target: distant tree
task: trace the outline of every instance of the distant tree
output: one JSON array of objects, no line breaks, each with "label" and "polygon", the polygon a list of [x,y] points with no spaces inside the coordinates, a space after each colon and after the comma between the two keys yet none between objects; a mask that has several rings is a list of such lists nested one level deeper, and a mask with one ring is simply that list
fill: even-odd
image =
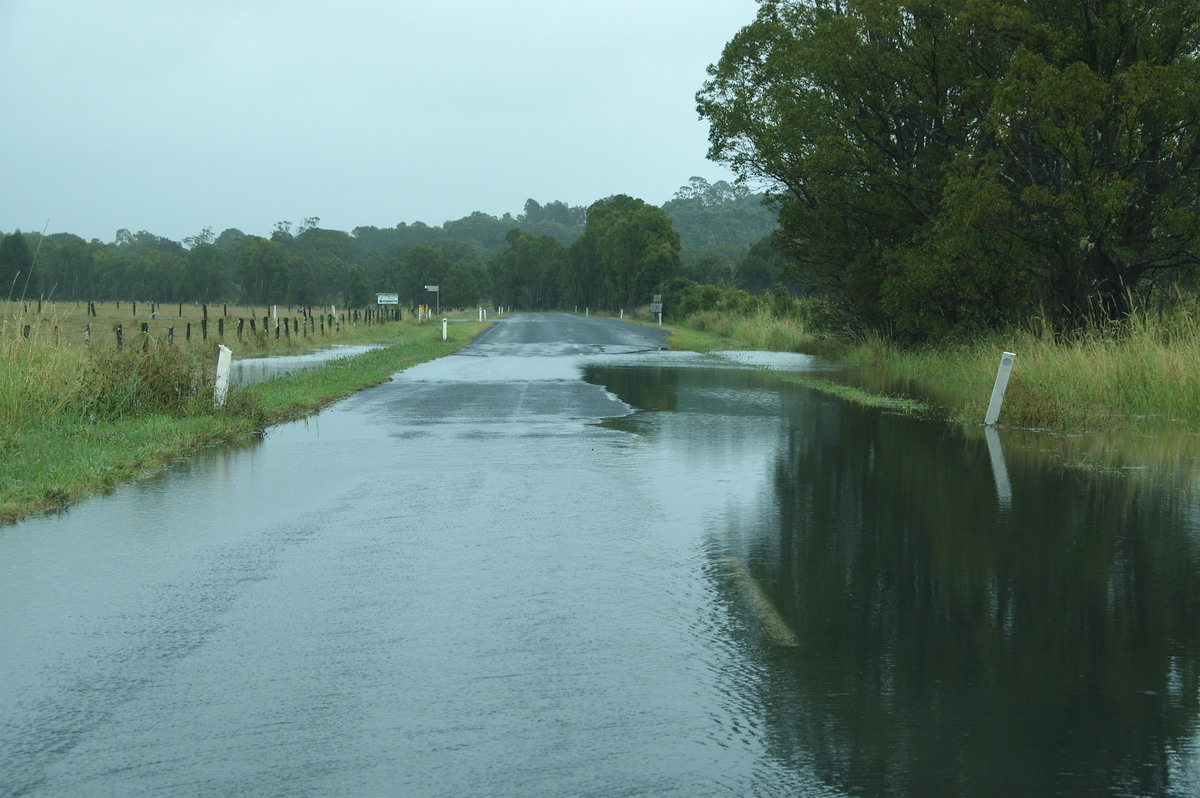
[{"label": "distant tree", "polygon": [[480,287],[475,272],[467,266],[459,264],[449,266],[443,278],[440,286],[442,307],[469,307],[477,304],[480,297]]},{"label": "distant tree", "polygon": [[204,227],[200,233],[194,236],[186,237],[183,240],[183,245],[190,249],[194,248],[201,245],[214,244],[215,238],[211,227]]},{"label": "distant tree", "polygon": [[286,283],[286,288],[283,298],[287,305],[297,307],[306,307],[316,304],[319,299],[316,281],[313,268],[309,262],[302,258],[294,255],[287,255],[284,265],[284,271]]},{"label": "distant tree", "polygon": [[352,308],[360,308],[368,306],[375,299],[371,284],[366,271],[360,266],[356,264],[350,264],[346,270],[342,302],[344,306]]},{"label": "distant tree", "polygon": [[662,209],[626,195],[616,195],[589,206],[585,233],[571,248],[572,274],[569,280],[574,291],[584,287],[587,281],[595,280],[601,291],[585,288],[584,301],[598,300],[598,305],[610,308],[632,307],[649,302],[654,286],[676,275],[680,262],[679,235]]},{"label": "distant tree", "polygon": [[[752,246],[738,267],[738,286],[754,294],[760,294],[783,282],[793,282],[794,270],[789,270],[789,262],[772,242],[772,237],[766,236]],[[795,292],[803,292],[804,288],[802,284],[793,285]]]},{"label": "distant tree", "polygon": [[292,225],[291,221],[282,220],[275,223],[270,239],[278,243],[288,244],[292,242],[294,237],[291,231]]},{"label": "distant tree", "polygon": [[544,310],[559,306],[559,287],[563,279],[567,257],[567,248],[553,237],[536,235],[513,228],[506,237],[506,247],[494,257],[489,266],[493,297],[498,304],[530,310]]},{"label": "distant tree", "polygon": [[398,257],[389,261],[389,268],[379,286],[380,291],[395,291],[410,308],[424,304],[433,305],[436,297],[424,289],[426,285],[436,285],[441,286],[450,265],[443,255],[431,247],[419,246],[408,250]]},{"label": "distant tree", "polygon": [[232,275],[229,261],[217,246],[211,243],[200,243],[193,246],[183,260],[178,291],[179,299],[186,301],[213,302],[227,296]]},{"label": "distant tree", "polygon": [[468,243],[476,247],[482,252],[489,253],[500,247],[511,224],[484,213],[476,211],[468,216],[457,220],[445,222],[442,226],[443,235],[448,238]]},{"label": "distant tree", "polygon": [[24,235],[18,230],[3,237],[0,241],[0,292],[10,299],[18,299],[23,296],[25,283],[29,280],[33,262],[33,256]]},{"label": "distant tree", "polygon": [[235,228],[228,228],[215,238],[213,243],[222,253],[230,263],[234,263],[242,247],[249,242],[250,237],[240,230]]},{"label": "distant tree", "polygon": [[411,224],[401,223],[392,228],[379,228],[371,226],[355,227],[352,233],[359,246],[389,258],[397,257],[405,251],[417,246],[426,246],[444,238],[442,230],[436,227],[431,227],[421,222]]},{"label": "distant tree", "polygon": [[75,300],[96,298],[97,294],[94,282],[93,247],[77,236],[60,234],[50,237],[49,243],[57,243],[56,247],[45,255],[44,259],[46,274],[47,295],[53,295],[63,299]]},{"label": "distant tree", "polygon": [[280,243],[258,237],[251,237],[250,241],[240,251],[235,262],[235,273],[241,285],[245,301],[253,304],[267,305],[284,300],[287,287],[287,268],[288,254]]}]

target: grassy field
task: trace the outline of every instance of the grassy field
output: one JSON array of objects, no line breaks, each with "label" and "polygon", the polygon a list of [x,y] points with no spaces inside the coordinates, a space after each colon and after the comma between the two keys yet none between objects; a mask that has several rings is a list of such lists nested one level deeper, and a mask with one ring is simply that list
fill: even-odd
[{"label": "grassy field", "polygon": [[119,327],[124,344],[138,345],[144,324],[149,338],[184,345],[224,344],[237,353],[250,354],[275,351],[280,348],[307,348],[345,341],[380,325],[362,311],[313,307],[307,317],[303,311],[282,307],[253,307],[216,304],[206,306],[193,303],[65,303],[33,302],[0,302],[0,340],[22,337],[69,347],[116,347]]},{"label": "grassy field", "polygon": [[[37,317],[35,308],[6,318],[0,339],[0,523],[12,522],[32,512],[61,508],[95,492],[103,491],[207,445],[252,440],[270,425],[306,415],[409,366],[450,353],[464,346],[485,326],[472,322],[449,325],[449,341],[442,341],[440,323],[415,324],[411,319],[383,324],[345,318],[326,334],[281,336],[277,345],[272,332],[258,341],[226,337],[227,344],[242,356],[316,347],[336,343],[375,343],[381,346],[360,356],[333,361],[320,367],[232,390],[227,406],[217,411],[211,404],[217,340],[181,340],[177,325],[174,344],[152,329],[146,339],[127,339],[121,351],[113,340],[82,345],[84,325],[109,324],[116,304],[93,316],[64,312],[63,307]],[[174,322],[201,318],[198,307]]]}]

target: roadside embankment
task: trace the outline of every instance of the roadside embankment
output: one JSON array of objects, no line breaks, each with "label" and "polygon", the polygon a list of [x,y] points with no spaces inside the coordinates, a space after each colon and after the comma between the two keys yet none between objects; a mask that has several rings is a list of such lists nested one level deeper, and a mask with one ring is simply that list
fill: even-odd
[{"label": "roadside embankment", "polygon": [[769,317],[732,319],[709,313],[690,317],[685,325],[672,326],[672,347],[701,351],[723,348],[755,348],[823,354],[854,367],[836,381],[795,378],[816,389],[835,392],[860,403],[892,403],[893,409],[918,411],[925,407],[963,425],[979,424],[983,419],[1003,351],[1018,354],[999,423],[1006,426],[1068,430],[1174,425],[1188,430],[1200,429],[1200,325],[1197,311],[1182,303],[1166,312],[1135,314],[1125,322],[1063,336],[1036,328],[989,334],[970,341],[942,343],[936,346],[906,347],[873,336],[850,343],[834,344],[799,321]]},{"label": "roadside embankment", "polygon": [[487,325],[470,322],[452,325],[450,339],[442,342],[440,325],[402,322],[340,337],[339,343],[376,343],[380,347],[360,355],[327,362],[321,366],[232,390],[225,408],[213,409],[212,392],[216,342],[194,347],[171,345],[154,338],[125,349],[69,347],[44,339],[7,336],[0,340],[0,523],[10,523],[34,512],[61,509],[88,495],[103,492],[201,448],[222,443],[251,441],[269,426],[307,415],[359,390],[385,381],[398,370],[460,350]]}]

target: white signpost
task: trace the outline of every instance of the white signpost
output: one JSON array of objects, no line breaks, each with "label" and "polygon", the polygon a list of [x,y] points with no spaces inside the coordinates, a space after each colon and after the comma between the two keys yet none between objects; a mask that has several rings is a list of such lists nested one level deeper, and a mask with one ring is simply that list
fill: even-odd
[{"label": "white signpost", "polygon": [[377,304],[382,305],[399,305],[398,294],[394,293],[377,293]]},{"label": "white signpost", "polygon": [[214,408],[223,408],[227,401],[231,367],[232,351],[222,343],[219,347],[218,361],[214,389]]},{"label": "white signpost", "polygon": [[658,313],[658,322],[661,327],[662,322],[662,314],[663,310],[662,295],[654,295],[650,308],[651,313]]},{"label": "white signpost", "polygon": [[440,315],[440,286],[436,285],[426,285],[425,290],[436,293],[435,304],[436,313]]},{"label": "white signpost", "polygon": [[993,426],[997,421],[1001,411],[1004,398],[1013,366],[1016,354],[1009,352],[1004,352],[1001,360],[989,405],[984,422],[986,426]]}]

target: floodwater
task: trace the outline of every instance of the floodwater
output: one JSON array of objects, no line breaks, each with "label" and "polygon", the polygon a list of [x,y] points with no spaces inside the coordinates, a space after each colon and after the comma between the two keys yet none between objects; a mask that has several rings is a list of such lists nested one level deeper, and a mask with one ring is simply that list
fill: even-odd
[{"label": "floodwater", "polygon": [[370,345],[333,345],[328,348],[300,354],[236,359],[231,362],[230,385],[235,386],[265,381],[271,378],[285,376],[299,370],[314,368],[330,361],[362,354],[376,347]]},{"label": "floodwater", "polygon": [[1111,796],[1200,794],[1200,522],[1195,461],[1081,468],[1068,442],[1014,430],[957,432],[937,422],[862,409],[781,381],[761,364],[796,370],[833,368],[810,358],[727,358],[652,351],[634,341],[563,345],[520,343],[496,334],[457,356],[416,367],[309,420],[274,429],[260,446],[210,452],[64,513],[0,530],[0,795],[246,795]]}]

